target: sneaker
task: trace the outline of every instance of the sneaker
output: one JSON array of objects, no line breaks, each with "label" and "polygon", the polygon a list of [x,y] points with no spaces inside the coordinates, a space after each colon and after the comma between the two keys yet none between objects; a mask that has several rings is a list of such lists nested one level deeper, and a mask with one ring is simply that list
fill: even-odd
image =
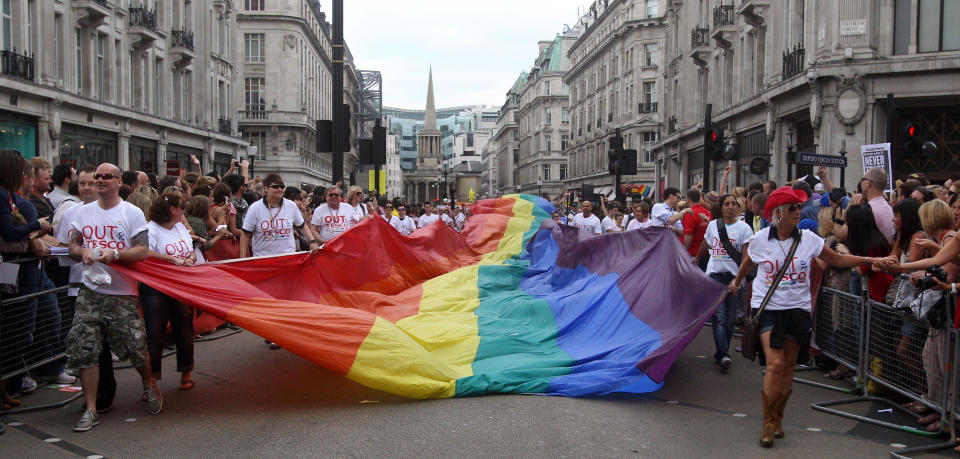
[{"label": "sneaker", "polygon": [[29,376],[23,376],[22,381],[20,392],[24,394],[28,394],[34,392],[38,387],[38,383],[33,379]]},{"label": "sneaker", "polygon": [[269,348],[272,350],[276,350],[281,349],[281,346],[275,343],[271,342],[269,344]]},{"label": "sneaker", "polygon": [[76,383],[76,377],[69,375],[64,371],[58,375],[46,376],[41,376],[37,378],[37,379],[50,384],[72,384]]},{"label": "sneaker", "polygon": [[155,380],[151,382],[149,387],[144,388],[144,396],[148,404],[147,409],[150,414],[155,415],[161,413],[163,402],[163,397]]},{"label": "sneaker", "polygon": [[118,356],[112,351],[111,352],[111,358],[113,362],[119,362],[120,360]]},{"label": "sneaker", "polygon": [[732,363],[732,359],[728,356],[723,356],[719,363],[722,371],[724,373],[728,370]]},{"label": "sneaker", "polygon": [[100,422],[100,417],[98,413],[94,411],[90,410],[85,410],[82,415],[81,419],[73,429],[74,431],[79,432],[84,432],[89,430]]}]

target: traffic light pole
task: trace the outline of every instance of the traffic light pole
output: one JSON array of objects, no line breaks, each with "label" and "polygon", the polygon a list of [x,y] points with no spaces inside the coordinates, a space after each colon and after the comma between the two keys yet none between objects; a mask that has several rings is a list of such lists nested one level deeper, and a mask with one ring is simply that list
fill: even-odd
[{"label": "traffic light pole", "polygon": [[[712,109],[712,104],[706,104],[704,115],[703,148],[703,157],[702,166],[703,176],[702,181],[703,187],[703,191],[706,192],[710,190],[710,177],[711,173],[710,168],[710,162],[709,153],[706,148],[712,141],[711,137],[712,127],[711,115]],[[692,187],[696,184],[689,184]]]},{"label": "traffic light pole", "polygon": [[344,53],[343,30],[343,0],[333,0],[333,29],[332,60],[333,66],[331,107],[332,117],[332,180],[334,184],[344,179],[344,149],[350,139],[343,139],[346,120],[343,108],[343,75]]}]

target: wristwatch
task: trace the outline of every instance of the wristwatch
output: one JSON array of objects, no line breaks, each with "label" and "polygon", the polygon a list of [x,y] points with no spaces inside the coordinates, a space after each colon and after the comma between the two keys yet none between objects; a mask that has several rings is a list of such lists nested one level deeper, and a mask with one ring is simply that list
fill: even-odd
[{"label": "wristwatch", "polygon": [[120,254],[118,249],[114,248],[113,250],[114,256],[114,260],[119,260],[119,258]]}]

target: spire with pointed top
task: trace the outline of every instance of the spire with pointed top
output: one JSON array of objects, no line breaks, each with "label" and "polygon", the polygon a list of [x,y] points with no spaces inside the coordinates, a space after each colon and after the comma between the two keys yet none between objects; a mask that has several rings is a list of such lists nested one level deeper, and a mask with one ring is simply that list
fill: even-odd
[{"label": "spire with pointed top", "polygon": [[433,86],[432,77],[432,64],[429,71],[428,89],[425,114],[424,125],[423,130],[431,132],[437,131],[436,112],[435,107]]}]

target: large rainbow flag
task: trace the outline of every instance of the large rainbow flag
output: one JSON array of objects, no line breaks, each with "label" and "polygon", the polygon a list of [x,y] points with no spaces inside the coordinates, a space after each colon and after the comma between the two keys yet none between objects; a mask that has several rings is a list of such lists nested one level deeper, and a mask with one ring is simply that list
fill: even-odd
[{"label": "large rainbow flag", "polygon": [[527,393],[579,396],[624,392],[642,393],[659,389],[671,364],[709,318],[724,295],[725,287],[710,280],[693,265],[671,230],[656,229],[592,237],[550,220],[551,203],[526,194],[479,201],[462,234],[437,223],[405,238],[380,218],[369,219],[326,244],[320,253],[251,259],[186,268],[151,259],[120,269],[171,296],[275,342],[287,350],[369,387],[413,398],[435,398],[502,393]]}]

